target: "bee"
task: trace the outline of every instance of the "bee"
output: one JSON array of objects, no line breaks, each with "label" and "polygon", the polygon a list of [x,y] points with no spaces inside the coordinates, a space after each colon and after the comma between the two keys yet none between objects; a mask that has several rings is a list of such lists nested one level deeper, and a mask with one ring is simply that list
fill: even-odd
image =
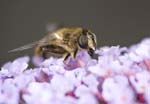
[{"label": "bee", "polygon": [[14,49],[8,52],[10,52],[21,51],[26,49],[33,48],[34,46],[35,50],[35,55],[41,56],[45,59],[51,57],[49,56],[63,57],[64,61],[66,61],[70,56],[74,58],[76,57],[77,52],[82,50],[86,50],[91,57],[93,56],[94,52],[96,49],[97,42],[96,39],[96,35],[92,32],[90,30],[84,29],[80,27],[62,27],[64,28],[60,28],[52,32],[47,34],[47,35],[40,40],[24,46]]}]

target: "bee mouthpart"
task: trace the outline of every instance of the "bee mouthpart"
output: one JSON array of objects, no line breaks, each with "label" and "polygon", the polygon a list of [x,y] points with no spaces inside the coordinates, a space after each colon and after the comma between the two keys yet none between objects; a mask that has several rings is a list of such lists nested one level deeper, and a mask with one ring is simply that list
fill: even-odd
[{"label": "bee mouthpart", "polygon": [[88,53],[91,57],[93,57],[95,49],[89,48]]}]

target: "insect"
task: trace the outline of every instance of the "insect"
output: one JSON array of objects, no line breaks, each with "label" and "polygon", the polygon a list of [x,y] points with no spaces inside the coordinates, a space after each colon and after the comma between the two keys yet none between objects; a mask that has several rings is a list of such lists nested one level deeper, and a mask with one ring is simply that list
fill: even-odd
[{"label": "insect", "polygon": [[35,50],[35,55],[41,56],[45,59],[51,57],[49,56],[63,57],[64,61],[65,61],[71,56],[75,58],[78,51],[82,50],[86,50],[91,57],[93,56],[94,52],[96,49],[97,42],[96,39],[96,35],[89,30],[81,28],[82,27],[63,27],[65,28],[60,28],[50,33],[49,33],[44,37],[40,40],[24,46],[14,49],[8,52],[10,52],[21,51],[26,49],[33,48],[34,46]]}]

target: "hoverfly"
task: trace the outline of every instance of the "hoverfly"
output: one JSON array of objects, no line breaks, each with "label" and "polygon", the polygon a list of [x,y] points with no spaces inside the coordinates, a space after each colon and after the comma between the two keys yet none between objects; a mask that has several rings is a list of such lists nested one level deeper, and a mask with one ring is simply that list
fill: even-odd
[{"label": "hoverfly", "polygon": [[65,62],[67,60],[69,56],[71,56],[75,58],[78,51],[82,50],[86,50],[91,57],[93,56],[94,52],[96,49],[97,42],[96,39],[96,35],[89,30],[81,28],[82,27],[62,27],[64,28],[60,28],[50,33],[49,33],[44,37],[38,41],[32,43],[12,50],[8,52],[11,52],[20,51],[31,48],[35,48],[35,55],[41,56],[45,59],[51,57],[49,56],[63,57]]}]

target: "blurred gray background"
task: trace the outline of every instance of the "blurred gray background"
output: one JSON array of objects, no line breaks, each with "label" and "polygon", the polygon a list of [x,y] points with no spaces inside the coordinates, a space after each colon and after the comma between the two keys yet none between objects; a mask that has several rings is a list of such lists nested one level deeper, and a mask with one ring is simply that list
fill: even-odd
[{"label": "blurred gray background", "polygon": [[106,45],[112,46],[113,45],[130,46],[130,45],[138,42],[142,39],[150,36],[150,5],[150,0],[0,0],[0,65],[4,64],[6,61],[15,59],[15,58],[26,55],[32,55],[32,50],[28,50],[21,52],[12,53],[8,53],[9,50],[16,48],[25,44],[30,43],[39,39],[43,37],[46,30],[46,25],[50,22],[62,23],[66,26],[81,26],[86,28],[90,28],[97,35],[98,41],[98,47]]}]

